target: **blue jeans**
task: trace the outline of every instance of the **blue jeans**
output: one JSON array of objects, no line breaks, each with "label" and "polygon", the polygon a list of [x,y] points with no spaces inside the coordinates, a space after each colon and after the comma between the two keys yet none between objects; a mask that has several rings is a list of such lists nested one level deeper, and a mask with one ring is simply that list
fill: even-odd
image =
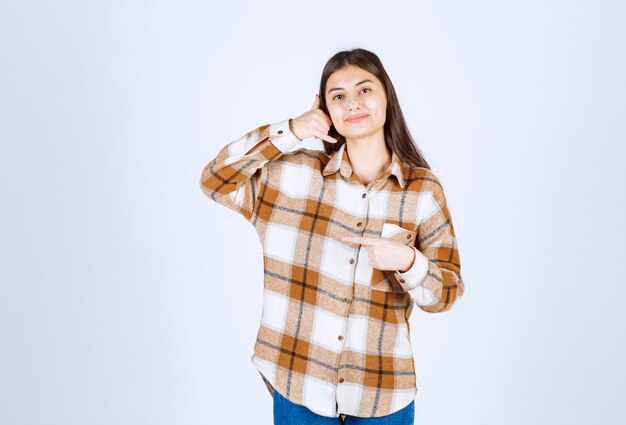
[{"label": "blue jeans", "polygon": [[274,398],[273,403],[274,425],[339,425],[343,424],[350,425],[414,425],[414,401],[401,410],[386,416],[370,418],[364,418],[346,415],[345,422],[339,417],[327,417],[316,414],[304,406],[293,403],[282,396],[279,392],[274,390],[273,392]]}]

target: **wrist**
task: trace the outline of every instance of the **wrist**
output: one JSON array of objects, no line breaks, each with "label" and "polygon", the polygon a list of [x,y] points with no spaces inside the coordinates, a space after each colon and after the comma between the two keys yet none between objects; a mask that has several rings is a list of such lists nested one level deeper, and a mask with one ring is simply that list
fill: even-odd
[{"label": "wrist", "polygon": [[412,248],[410,248],[413,255],[412,254],[412,259],[410,263],[407,267],[400,271],[402,273],[404,273],[411,269],[411,268],[415,262],[416,258],[416,253],[414,249]]},{"label": "wrist", "polygon": [[289,120],[289,128],[293,135],[300,141],[302,141],[302,140],[295,132],[293,128],[292,123],[293,119],[291,117]]}]

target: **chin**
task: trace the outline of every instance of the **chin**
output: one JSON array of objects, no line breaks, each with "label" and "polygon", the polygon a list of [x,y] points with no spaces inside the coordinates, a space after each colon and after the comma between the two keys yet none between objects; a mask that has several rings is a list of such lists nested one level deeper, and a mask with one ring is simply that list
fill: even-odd
[{"label": "chin", "polygon": [[353,139],[361,137],[368,136],[374,133],[375,132],[368,128],[363,128],[362,131],[354,132],[350,132],[345,134],[344,137]]}]

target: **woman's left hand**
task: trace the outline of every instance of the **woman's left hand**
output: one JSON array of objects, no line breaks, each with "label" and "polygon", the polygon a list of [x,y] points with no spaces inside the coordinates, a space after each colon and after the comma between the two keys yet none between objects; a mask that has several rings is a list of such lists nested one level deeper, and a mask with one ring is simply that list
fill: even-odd
[{"label": "woman's left hand", "polygon": [[413,248],[404,244],[392,240],[387,238],[373,237],[342,237],[341,241],[351,242],[359,244],[366,247],[370,266],[379,270],[405,270],[411,264],[414,255]]}]

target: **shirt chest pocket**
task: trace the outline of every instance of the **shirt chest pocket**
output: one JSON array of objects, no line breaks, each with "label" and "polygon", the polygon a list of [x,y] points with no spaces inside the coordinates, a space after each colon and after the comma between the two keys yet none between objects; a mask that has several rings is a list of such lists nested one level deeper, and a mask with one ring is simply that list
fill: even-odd
[{"label": "shirt chest pocket", "polygon": [[392,223],[384,222],[381,233],[381,238],[387,238],[392,240],[396,242],[402,243],[406,245],[413,245],[415,235],[415,231],[408,230],[402,227]]},{"label": "shirt chest pocket", "polygon": [[[403,290],[393,275],[394,271],[384,271],[373,269],[372,277],[370,285],[372,289],[387,292],[405,292]],[[389,239],[395,242],[401,243],[408,246],[412,246],[416,235],[415,231],[409,230],[392,223],[384,222],[382,228],[380,237]]]}]

